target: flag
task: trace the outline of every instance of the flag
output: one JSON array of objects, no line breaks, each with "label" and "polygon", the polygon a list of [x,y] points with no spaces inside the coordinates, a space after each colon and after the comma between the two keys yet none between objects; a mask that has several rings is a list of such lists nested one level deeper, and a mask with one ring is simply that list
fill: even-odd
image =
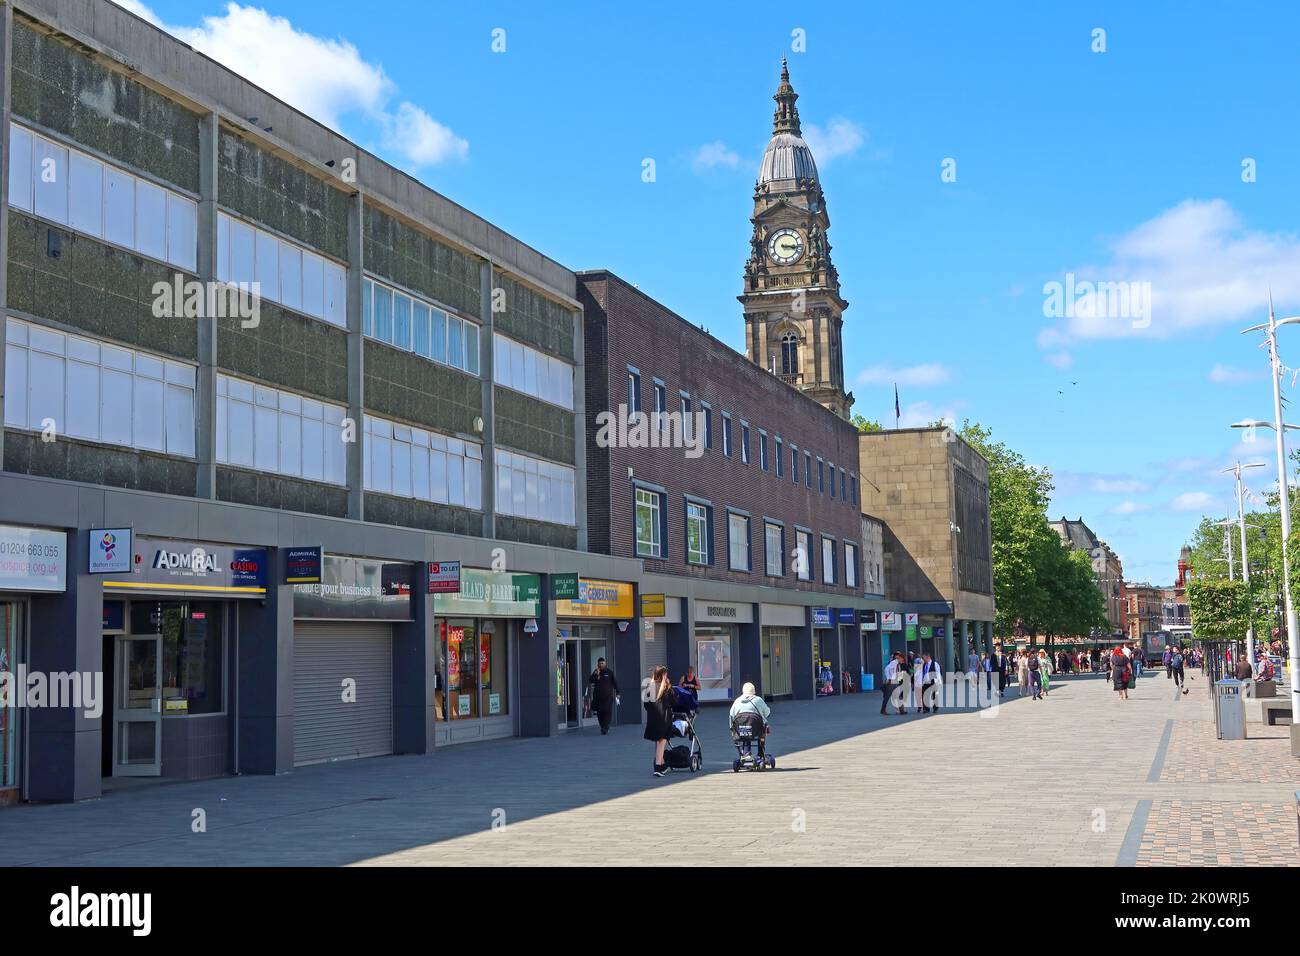
[{"label": "flag", "polygon": [[901,415],[901,410],[899,400],[899,395],[896,383],[895,384],[895,402],[896,424]]}]

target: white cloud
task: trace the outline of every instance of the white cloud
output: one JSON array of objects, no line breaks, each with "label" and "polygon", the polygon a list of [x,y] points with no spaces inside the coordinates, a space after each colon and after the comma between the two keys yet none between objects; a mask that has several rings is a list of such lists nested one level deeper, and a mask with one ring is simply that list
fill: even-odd
[{"label": "white cloud", "polygon": [[1066,351],[1060,351],[1047,354],[1044,358],[1047,362],[1058,369],[1064,370],[1070,368],[1073,364],[1073,359],[1070,353]]},{"label": "white cloud", "polygon": [[1132,501],[1125,501],[1110,509],[1110,514],[1121,515],[1130,515],[1146,511],[1150,509],[1150,505]]},{"label": "white cloud", "polygon": [[1088,494],[1115,495],[1129,495],[1141,493],[1147,489],[1147,483],[1139,479],[1126,475],[1056,471],[1053,476],[1056,496]]},{"label": "white cloud", "polygon": [[1229,366],[1217,362],[1208,374],[1208,381],[1218,384],[1240,384],[1261,379],[1267,376],[1267,369],[1256,371]]},{"label": "white cloud", "polygon": [[434,120],[423,109],[408,102],[403,102],[394,115],[385,118],[383,141],[384,147],[402,153],[416,166],[434,165],[449,159],[467,159],[469,146],[466,140],[455,135],[450,129]]},{"label": "white cloud", "polygon": [[1175,511],[1202,511],[1211,505],[1214,500],[1207,492],[1186,492],[1175,497],[1169,506]]},{"label": "white cloud", "polygon": [[867,135],[864,129],[857,123],[841,117],[832,117],[824,128],[816,124],[806,122],[801,125],[802,135],[812,151],[815,161],[819,167],[826,166],[839,157],[851,155],[859,150],[866,141]]},{"label": "white cloud", "polygon": [[227,2],[221,15],[204,16],[198,26],[166,24],[140,0],[116,0],[122,7],[146,19],[332,129],[341,130],[344,116],[356,115],[379,130],[385,147],[411,166],[419,167],[467,157],[468,143],[434,120],[419,106],[403,101],[394,109],[389,105],[397,89],[380,64],[366,60],[353,44],[342,38],[321,37],[297,29],[289,20],[258,7]]},{"label": "white cloud", "polygon": [[898,423],[899,427],[908,428],[925,427],[936,421],[942,421],[950,425],[955,425],[957,420],[957,410],[953,407],[941,408],[928,402],[923,401],[909,404],[903,407]]},{"label": "white cloud", "polygon": [[1137,337],[1170,338],[1194,329],[1222,324],[1265,320],[1269,285],[1278,303],[1300,301],[1300,236],[1248,230],[1237,213],[1225,200],[1188,200],[1131,229],[1111,243],[1108,263],[1080,266],[1050,280],[1064,284],[1069,273],[1076,282],[1150,283],[1150,311],[1146,319],[1075,315],[1055,320],[1038,335],[1040,347],[1057,348],[1081,340]]},{"label": "white cloud", "polygon": [[720,140],[699,147],[692,155],[692,167],[697,173],[721,167],[731,169],[738,168],[741,162],[740,156]]},{"label": "white cloud", "polygon": [[907,367],[896,367],[878,364],[869,367],[858,373],[855,380],[857,385],[892,385],[921,387],[937,385],[950,381],[950,371],[940,363],[929,363]]}]

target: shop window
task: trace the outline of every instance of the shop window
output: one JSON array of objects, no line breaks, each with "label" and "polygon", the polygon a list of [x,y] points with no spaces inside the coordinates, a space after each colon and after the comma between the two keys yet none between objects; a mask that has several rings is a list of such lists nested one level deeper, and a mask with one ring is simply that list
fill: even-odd
[{"label": "shop window", "polygon": [[479,716],[479,682],[480,654],[477,629],[473,621],[453,621],[440,622],[447,670],[446,684],[448,717],[452,720],[475,718]]},{"label": "shop window", "polygon": [[479,712],[484,717],[506,716],[509,712],[508,695],[508,669],[509,623],[504,620],[486,620],[481,622],[479,635],[478,680],[480,697]]},{"label": "shop window", "polygon": [[[18,741],[16,731],[17,708],[10,706],[0,706],[0,788],[17,787],[17,765],[16,760]],[[19,629],[22,604],[0,602],[0,673],[8,674],[16,672]]]},{"label": "shop window", "polygon": [[[135,636],[156,634],[161,637],[161,695],[165,713],[214,714],[224,711],[224,672],[222,656],[223,607],[215,602],[170,602],[134,601],[130,608],[131,635]],[[185,701],[183,708],[177,708],[180,701]]]},{"label": "shop window", "polygon": [[770,523],[765,523],[765,554],[766,574],[775,577],[780,577],[784,575],[784,530],[781,525]]}]

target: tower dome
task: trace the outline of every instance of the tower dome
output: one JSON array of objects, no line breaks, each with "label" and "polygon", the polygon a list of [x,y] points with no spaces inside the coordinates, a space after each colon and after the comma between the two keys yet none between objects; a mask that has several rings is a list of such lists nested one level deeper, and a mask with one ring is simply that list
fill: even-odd
[{"label": "tower dome", "polygon": [[774,97],[777,105],[774,112],[773,134],[765,150],[760,167],[758,181],[759,185],[782,180],[817,181],[818,173],[811,149],[802,137],[796,102],[798,95],[791,86],[786,61],[783,57],[780,83]]}]

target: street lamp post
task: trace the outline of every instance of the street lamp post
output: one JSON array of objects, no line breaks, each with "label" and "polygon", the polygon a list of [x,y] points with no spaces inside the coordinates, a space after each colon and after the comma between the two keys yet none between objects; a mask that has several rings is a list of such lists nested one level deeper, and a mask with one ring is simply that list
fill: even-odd
[{"label": "street lamp post", "polygon": [[1275,429],[1278,487],[1281,524],[1283,564],[1283,590],[1286,613],[1286,638],[1290,647],[1289,662],[1291,677],[1291,713],[1300,716],[1300,639],[1300,634],[1290,587],[1288,547],[1291,533],[1289,484],[1286,469],[1285,430],[1290,427],[1282,421],[1281,378],[1283,369],[1277,350],[1277,329],[1283,325],[1300,323],[1300,316],[1292,316],[1280,320],[1276,319],[1270,295],[1268,323],[1243,330],[1243,333],[1266,330],[1271,367],[1274,411],[1274,423],[1264,423]]},{"label": "street lamp post", "polygon": [[[1233,473],[1235,478],[1238,512],[1237,524],[1240,532],[1243,578],[1250,595],[1250,576],[1244,505],[1244,491],[1241,472],[1245,469],[1266,467],[1263,462],[1249,462],[1244,464],[1238,460],[1233,468],[1223,470]],[[1255,645],[1253,630],[1253,596],[1251,612],[1248,620],[1247,647],[1248,658],[1253,672],[1256,666]],[[1230,559],[1230,577],[1231,575],[1231,557]]]}]

